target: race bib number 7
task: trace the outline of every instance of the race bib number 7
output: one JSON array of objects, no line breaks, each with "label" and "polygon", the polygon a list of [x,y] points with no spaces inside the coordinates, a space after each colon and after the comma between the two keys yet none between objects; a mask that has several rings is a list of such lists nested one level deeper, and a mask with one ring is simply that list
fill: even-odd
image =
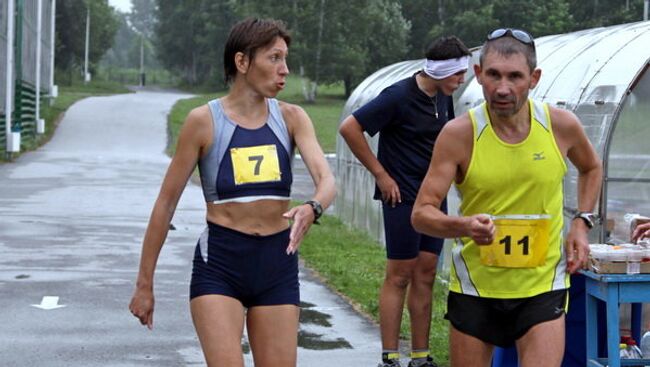
[{"label": "race bib number 7", "polygon": [[512,268],[530,268],[544,265],[548,251],[550,231],[550,215],[509,215],[492,217],[496,228],[495,240],[489,245],[479,246],[481,263],[488,266]]},{"label": "race bib number 7", "polygon": [[230,148],[230,154],[232,159],[234,180],[236,185],[251,183],[269,182],[281,180],[280,167],[276,146],[275,144],[239,148]]}]

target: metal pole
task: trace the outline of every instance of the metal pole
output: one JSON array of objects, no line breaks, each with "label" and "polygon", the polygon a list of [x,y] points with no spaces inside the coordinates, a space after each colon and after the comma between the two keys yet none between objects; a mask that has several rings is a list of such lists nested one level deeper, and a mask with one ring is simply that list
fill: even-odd
[{"label": "metal pole", "polygon": [[145,85],[144,72],[144,35],[140,33],[141,38],[140,57],[140,86],[144,86]]},{"label": "metal pole", "polygon": [[88,7],[87,10],[86,29],[85,50],[84,71],[84,83],[87,83],[89,81],[88,72],[88,59],[89,47],[90,19],[90,11]]},{"label": "metal pole", "polygon": [[55,39],[55,30],[56,30],[55,26],[56,4],[56,0],[52,0],[51,19],[51,36],[50,43],[51,41],[50,48],[51,52],[50,63],[50,72],[49,91],[50,97],[54,98],[57,97],[58,92],[54,90],[55,88],[54,84],[55,62],[55,52],[56,48]]},{"label": "metal pole", "polygon": [[6,55],[6,84],[5,113],[5,125],[6,149],[7,155],[14,150],[11,143],[12,139],[11,123],[12,125],[12,109],[13,93],[11,93],[12,89],[14,53],[14,19],[15,15],[14,0],[8,0],[7,7],[7,32]]},{"label": "metal pole", "polygon": [[41,79],[41,47],[42,25],[42,0],[37,0],[37,17],[36,40],[36,64],[35,99],[35,117],[37,128],[37,133],[42,133],[45,131],[42,128],[40,120],[40,101]]},{"label": "metal pole", "polygon": [[644,21],[646,21],[648,20],[648,16],[650,5],[650,0],[644,0]]}]

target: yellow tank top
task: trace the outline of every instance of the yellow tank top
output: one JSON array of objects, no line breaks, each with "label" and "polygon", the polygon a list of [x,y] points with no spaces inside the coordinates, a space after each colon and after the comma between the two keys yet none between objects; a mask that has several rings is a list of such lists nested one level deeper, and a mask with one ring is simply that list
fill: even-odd
[{"label": "yellow tank top", "polygon": [[469,112],[473,128],[473,148],[470,162],[463,182],[456,186],[461,198],[460,215],[467,216],[484,213],[493,216],[497,229],[497,234],[493,243],[487,246],[478,246],[469,238],[458,238],[453,246],[450,291],[489,298],[516,298],[529,297],[553,290],[566,289],[569,285],[562,234],[563,222],[563,180],[567,167],[554,139],[547,105],[530,99],[531,125],[529,134],[521,143],[509,144],[501,140],[492,129],[486,104],[482,104]]}]

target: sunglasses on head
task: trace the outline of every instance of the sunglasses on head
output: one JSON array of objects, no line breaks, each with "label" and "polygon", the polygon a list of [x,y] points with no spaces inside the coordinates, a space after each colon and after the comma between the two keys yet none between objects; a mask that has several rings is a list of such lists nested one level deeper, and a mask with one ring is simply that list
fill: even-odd
[{"label": "sunglasses on head", "polygon": [[510,36],[514,38],[523,44],[530,45],[534,46],[534,41],[532,36],[528,33],[522,30],[517,29],[505,28],[501,28],[495,30],[488,34],[487,40],[490,41],[501,38],[506,36]]}]

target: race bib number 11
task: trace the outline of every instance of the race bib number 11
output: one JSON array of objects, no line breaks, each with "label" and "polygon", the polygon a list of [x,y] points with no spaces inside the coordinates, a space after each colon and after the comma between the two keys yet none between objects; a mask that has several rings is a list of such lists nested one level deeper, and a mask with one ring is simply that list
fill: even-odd
[{"label": "race bib number 11", "polygon": [[496,228],[495,240],[490,245],[480,246],[480,257],[482,265],[512,268],[530,268],[544,265],[548,249],[550,232],[550,215],[510,215],[493,217],[493,221]]},{"label": "race bib number 11", "polygon": [[233,167],[234,180],[236,185],[251,183],[269,182],[281,180],[279,161],[275,144],[239,148],[231,148],[230,151]]}]

